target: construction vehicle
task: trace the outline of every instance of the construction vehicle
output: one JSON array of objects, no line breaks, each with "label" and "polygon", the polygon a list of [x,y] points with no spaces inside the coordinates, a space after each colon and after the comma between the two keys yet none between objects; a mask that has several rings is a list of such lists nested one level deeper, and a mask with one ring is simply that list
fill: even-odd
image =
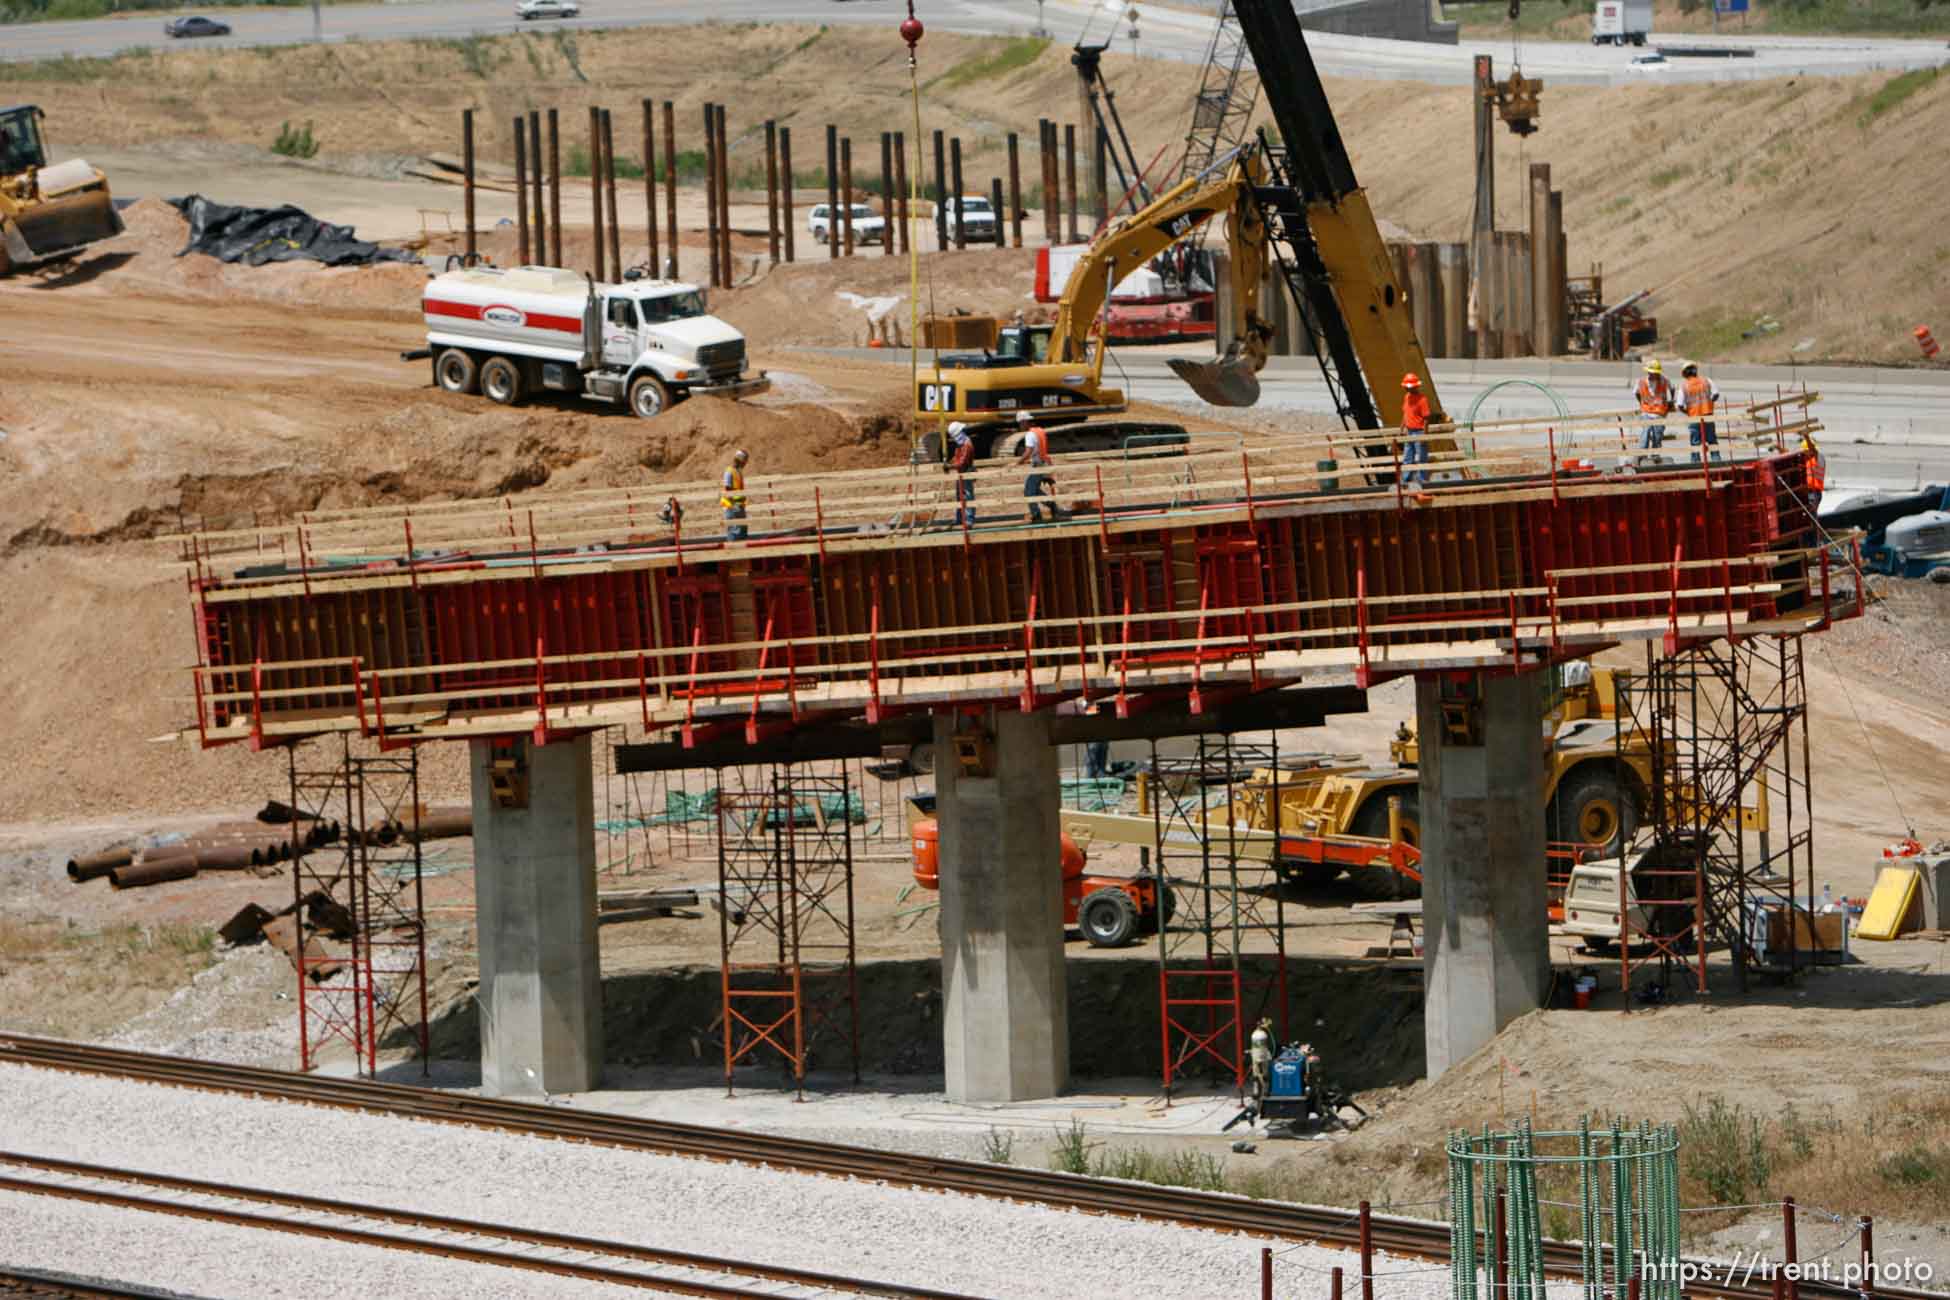
[{"label": "construction vehicle", "polygon": [[[951,419],[968,425],[979,456],[1012,453],[1015,414],[1031,410],[1050,430],[1054,452],[1115,449],[1133,434],[1130,426],[1109,419],[1129,409],[1123,391],[1103,383],[1105,352],[1097,317],[1116,283],[1222,214],[1227,217],[1232,343],[1213,363],[1174,359],[1172,369],[1206,401],[1221,406],[1252,406],[1273,330],[1257,309],[1267,270],[1276,269],[1297,305],[1343,424],[1363,430],[1400,425],[1403,375],[1417,373],[1437,424],[1445,421],[1404,295],[1366,197],[1358,184],[1298,21],[1285,0],[1242,0],[1233,7],[1279,129],[1279,145],[1264,136],[1163,192],[1140,210],[1106,225],[1072,273],[1045,339],[1031,326],[1007,350],[941,357],[918,375],[914,411],[927,454],[942,456],[941,431]],[[1431,452],[1452,451],[1454,445],[1440,438],[1430,441]],[[1385,459],[1388,448],[1379,442],[1362,452]]]},{"label": "construction vehicle", "polygon": [[1654,14],[1652,0],[1597,0],[1592,17],[1592,45],[1644,46],[1651,32]]},{"label": "construction vehicle", "polygon": [[[1312,887],[1331,883],[1345,870],[1356,893],[1376,900],[1417,896],[1420,841],[1418,738],[1405,722],[1389,746],[1393,767],[1323,765],[1278,773],[1279,829],[1284,849],[1280,864],[1290,876]],[[1546,839],[1571,857],[1617,855],[1636,829],[1654,781],[1650,740],[1635,730],[1619,738],[1613,672],[1576,660],[1555,670],[1555,699],[1546,716],[1553,736],[1544,791]],[[1233,793],[1234,820],[1258,828],[1272,829],[1274,773],[1259,770]],[[1408,853],[1393,851],[1395,841],[1407,845]]]},{"label": "construction vehicle", "polygon": [[[1158,879],[1145,871],[1130,877],[1098,875],[1087,872],[1086,836],[1082,844],[1067,829],[1059,833],[1065,929],[1076,929],[1091,946],[1111,948],[1127,946],[1143,934],[1157,931],[1161,907],[1167,924],[1173,911],[1169,890],[1160,892]],[[912,821],[913,879],[931,891],[939,888],[939,831],[936,819],[924,816]],[[931,797],[924,806],[931,808]]]},{"label": "construction vehicle", "polygon": [[83,160],[75,159],[49,166],[40,126],[45,113],[33,104],[0,109],[0,275],[66,258],[87,245],[122,234],[124,223],[115,209],[104,174]]},{"label": "construction vehicle", "polygon": [[514,405],[533,392],[551,391],[626,404],[637,417],[653,418],[691,393],[740,398],[767,390],[771,381],[763,374],[746,377],[746,341],[737,329],[706,312],[704,293],[694,284],[640,278],[621,284],[599,284],[576,272],[543,267],[504,269],[484,266],[448,272],[429,281],[422,295],[428,347],[401,354],[406,361],[431,358],[434,383],[450,393],[480,393],[499,404]]}]

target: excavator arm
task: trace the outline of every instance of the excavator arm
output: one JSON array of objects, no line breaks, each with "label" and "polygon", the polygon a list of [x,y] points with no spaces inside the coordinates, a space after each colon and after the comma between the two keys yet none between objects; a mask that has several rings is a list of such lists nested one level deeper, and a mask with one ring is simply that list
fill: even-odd
[{"label": "excavator arm", "polygon": [[1187,178],[1136,213],[1110,226],[1088,249],[1070,275],[1056,313],[1050,344],[1050,360],[1076,364],[1088,360],[1100,375],[1104,348],[1091,345],[1098,318],[1110,293],[1117,283],[1218,216],[1226,216],[1236,336],[1257,352],[1252,371],[1264,363],[1264,340],[1271,337],[1271,329],[1258,315],[1258,295],[1267,265],[1266,227],[1252,193],[1264,170],[1255,149],[1241,150],[1219,174]]}]

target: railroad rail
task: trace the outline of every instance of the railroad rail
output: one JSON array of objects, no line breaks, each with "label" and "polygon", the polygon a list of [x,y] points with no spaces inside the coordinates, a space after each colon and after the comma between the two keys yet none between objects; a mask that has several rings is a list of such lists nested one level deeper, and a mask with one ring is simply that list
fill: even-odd
[{"label": "railroad rail", "polygon": [[[0,1062],[272,1099],[632,1149],[1009,1200],[1213,1230],[1347,1247],[1361,1245],[1357,1218],[1346,1209],[1257,1200],[1219,1193],[1081,1177],[1053,1172],[599,1112],[581,1111],[362,1080],[327,1078],[0,1033]],[[1445,1222],[1375,1214],[1369,1220],[1371,1247],[1398,1255],[1446,1260],[1450,1228]],[[1700,1279],[1687,1283],[1689,1295],[1727,1300],[1769,1300],[1772,1282],[1761,1278],[1735,1280],[1702,1265]],[[1575,1277],[1582,1262],[1577,1242],[1545,1241],[1545,1265],[1550,1272]],[[1860,1292],[1838,1282],[1800,1280],[1797,1293],[1808,1300],[1852,1300]],[[1877,1285],[1877,1300],[1943,1300],[1942,1293]]]},{"label": "railroad rail", "polygon": [[699,1297],[809,1297],[847,1295],[930,1300],[973,1300],[959,1294],[778,1266],[282,1192],[0,1150],[0,1191],[12,1191],[433,1256],[467,1262]]}]

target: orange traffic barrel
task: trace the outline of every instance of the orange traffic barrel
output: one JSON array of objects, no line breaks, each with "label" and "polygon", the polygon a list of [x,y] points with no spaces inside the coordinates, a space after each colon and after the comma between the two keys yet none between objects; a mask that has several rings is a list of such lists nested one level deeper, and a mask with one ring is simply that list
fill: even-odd
[{"label": "orange traffic barrel", "polygon": [[1934,359],[1939,354],[1940,346],[1933,336],[1928,326],[1920,325],[1913,330],[1913,334],[1916,339],[1924,357],[1928,359]]}]

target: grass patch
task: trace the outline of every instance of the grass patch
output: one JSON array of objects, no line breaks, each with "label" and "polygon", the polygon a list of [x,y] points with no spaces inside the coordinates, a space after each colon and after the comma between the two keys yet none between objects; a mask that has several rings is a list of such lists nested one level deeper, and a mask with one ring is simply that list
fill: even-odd
[{"label": "grass patch", "polygon": [[794,55],[802,53],[809,49],[828,33],[828,25],[822,24],[817,30],[798,43],[791,52]]},{"label": "grass patch", "polygon": [[986,1162],[1007,1165],[1014,1163],[1014,1132],[1001,1130],[991,1126],[984,1139],[983,1158]]},{"label": "grass patch", "polygon": [[1737,347],[1744,341],[1741,335],[1752,326],[1752,316],[1722,316],[1717,318],[1697,319],[1678,328],[1673,335],[1673,347],[1676,352],[1687,356],[1710,357],[1723,354]]},{"label": "grass patch", "polygon": [[1934,83],[1939,75],[1940,67],[1913,70],[1894,76],[1862,101],[1862,107],[1857,116],[1857,125],[1866,128],[1879,117],[1893,110],[1919,91]]},{"label": "grass patch", "polygon": [[556,29],[552,36],[556,48],[579,82],[587,84],[589,80],[579,63],[579,52],[575,36],[565,29]]},{"label": "grass patch", "polygon": [[940,86],[952,88],[1006,75],[1026,67],[1035,62],[1050,45],[1050,39],[1038,37],[1016,37],[1006,39],[992,52],[964,59],[948,71],[929,83],[929,87]]},{"label": "grass patch", "polygon": [[313,134],[313,124],[309,121],[295,131],[287,120],[271,145],[271,151],[278,155],[301,159],[310,159],[318,154],[319,146]]},{"label": "grass patch", "polygon": [[1684,178],[1691,170],[1690,166],[1683,163],[1654,170],[1648,177],[1648,184],[1655,190],[1665,188]]}]

